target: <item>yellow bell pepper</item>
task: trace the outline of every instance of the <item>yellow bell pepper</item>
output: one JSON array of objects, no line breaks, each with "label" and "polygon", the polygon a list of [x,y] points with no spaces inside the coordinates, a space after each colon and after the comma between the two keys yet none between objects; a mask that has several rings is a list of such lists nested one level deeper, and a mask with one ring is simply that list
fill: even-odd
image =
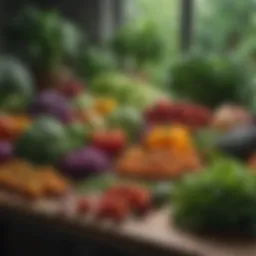
[{"label": "yellow bell pepper", "polygon": [[97,98],[99,99],[95,99],[94,106],[95,111],[101,115],[105,116],[106,115],[112,113],[117,108],[118,104],[116,100],[111,98]]}]

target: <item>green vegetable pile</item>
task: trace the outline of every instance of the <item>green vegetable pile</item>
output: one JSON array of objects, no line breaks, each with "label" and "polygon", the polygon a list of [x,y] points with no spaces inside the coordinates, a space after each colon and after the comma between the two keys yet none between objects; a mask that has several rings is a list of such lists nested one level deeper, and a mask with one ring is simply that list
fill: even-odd
[{"label": "green vegetable pile", "polygon": [[224,102],[235,102],[247,106],[251,104],[252,98],[252,91],[250,77],[244,65],[227,57],[215,56],[210,56],[199,54],[192,54],[180,60],[173,65],[171,75],[172,81],[171,88],[175,94],[179,97],[188,99],[196,103],[214,108],[223,103]]},{"label": "green vegetable pile", "polygon": [[86,49],[81,50],[78,58],[77,71],[78,75],[86,81],[90,80],[102,74],[115,71],[117,67],[117,63],[116,60],[112,54],[104,49],[88,48],[90,49],[84,48]]},{"label": "green vegetable pile", "polygon": [[133,59],[136,62],[137,66],[141,66],[148,62],[157,61],[163,57],[164,51],[163,53],[164,44],[157,28],[155,25],[149,22],[144,23],[139,26],[132,26],[128,25],[124,27],[118,32],[113,40],[112,45],[114,51],[121,60],[128,57]]},{"label": "green vegetable pile", "polygon": [[176,224],[185,229],[197,232],[208,232],[234,234],[241,234],[251,236],[256,236],[256,178],[253,172],[234,160],[219,158],[203,171],[196,175],[188,177],[175,186],[173,193],[173,216]]},{"label": "green vegetable pile", "polygon": [[115,98],[121,105],[132,106],[135,108],[140,110],[154,103],[160,97],[162,93],[152,85],[138,79],[131,77],[127,75],[116,73],[110,73],[108,74],[104,74],[95,78],[92,82],[90,86],[91,91],[97,96],[101,96]]}]

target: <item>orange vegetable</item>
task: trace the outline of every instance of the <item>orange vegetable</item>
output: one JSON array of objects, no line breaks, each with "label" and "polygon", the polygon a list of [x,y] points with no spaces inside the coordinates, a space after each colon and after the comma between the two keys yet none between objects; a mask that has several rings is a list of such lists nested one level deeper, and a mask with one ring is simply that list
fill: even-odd
[{"label": "orange vegetable", "polygon": [[180,151],[188,150],[192,148],[192,142],[189,130],[182,126],[161,126],[155,128],[150,132],[146,135],[145,142],[146,145],[148,149],[154,150],[159,149],[168,149]]},{"label": "orange vegetable", "polygon": [[128,150],[117,160],[116,167],[116,171],[119,175],[131,177],[136,178],[140,178],[158,180],[173,178],[175,178],[187,172],[195,171],[201,169],[201,160],[197,154],[194,149],[183,151],[180,149],[171,150],[161,149],[140,151],[138,150]]},{"label": "orange vegetable", "polygon": [[25,129],[27,129],[30,123],[30,121],[27,117],[23,116],[0,116],[0,139],[11,141],[12,141],[16,139],[23,133]]},{"label": "orange vegetable", "polygon": [[27,197],[34,199],[50,195],[49,194],[53,195],[61,195],[65,193],[69,187],[68,182],[54,171],[51,167],[45,167],[37,168],[23,161],[16,160],[11,162],[1,165],[0,170],[0,187],[7,189],[11,191]]}]

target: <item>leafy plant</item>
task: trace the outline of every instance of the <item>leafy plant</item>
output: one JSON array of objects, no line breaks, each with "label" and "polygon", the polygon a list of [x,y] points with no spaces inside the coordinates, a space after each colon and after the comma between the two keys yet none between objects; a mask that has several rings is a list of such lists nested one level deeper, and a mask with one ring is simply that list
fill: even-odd
[{"label": "leafy plant", "polygon": [[229,52],[234,50],[239,49],[241,41],[246,38],[248,34],[255,26],[253,17],[255,13],[256,7],[256,2],[253,0],[246,0],[242,1],[238,0],[219,0],[213,1],[197,0],[196,2],[197,11],[196,22],[197,30],[196,37],[197,47],[201,50],[223,52]]},{"label": "leafy plant", "polygon": [[186,56],[178,61],[173,65],[171,75],[172,81],[171,88],[177,96],[188,99],[200,104],[211,107],[215,107],[227,101],[244,104],[247,106],[252,103],[252,90],[250,76],[247,71],[246,66],[227,57],[213,56],[208,56],[201,54],[190,54],[192,55]]},{"label": "leafy plant", "polygon": [[207,168],[198,174],[188,177],[174,187],[173,196],[173,217],[177,225],[183,228],[198,232],[237,233],[241,233],[245,235],[256,235],[256,178],[252,171],[248,169],[240,163],[230,159],[224,158],[219,158]]},{"label": "leafy plant", "polygon": [[163,51],[164,45],[162,39],[159,34],[157,29],[153,23],[148,22],[140,26],[136,27],[128,25],[129,26],[124,27],[118,32],[113,40],[112,45],[113,45],[113,49],[119,57],[120,59],[125,58],[130,58],[135,61],[136,65],[140,67],[148,62],[157,61],[163,56]]},{"label": "leafy plant", "polygon": [[90,80],[104,73],[115,71],[116,68],[117,70],[117,62],[113,54],[108,50],[96,48],[88,48],[81,50],[78,60],[77,71],[81,78],[82,78],[86,81]]},{"label": "leafy plant", "polygon": [[9,27],[7,31],[7,40],[11,45],[14,41],[16,43],[13,47],[17,48],[17,43],[19,46],[17,54],[21,55],[33,68],[42,68],[47,70],[52,69],[66,61],[70,61],[77,57],[79,47],[82,41],[82,37],[80,31],[71,23],[62,18],[56,11],[43,12],[31,7],[28,7],[23,10],[14,20]]}]

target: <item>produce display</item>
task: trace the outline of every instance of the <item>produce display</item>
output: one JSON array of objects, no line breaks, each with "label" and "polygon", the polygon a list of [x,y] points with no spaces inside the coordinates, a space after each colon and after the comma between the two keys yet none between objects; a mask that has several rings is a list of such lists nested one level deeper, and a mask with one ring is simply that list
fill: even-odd
[{"label": "produce display", "polygon": [[[22,62],[11,57],[0,57],[0,190],[18,195],[26,200],[39,200],[43,198],[53,198],[59,202],[59,195],[65,201],[69,195],[74,195],[77,199],[75,207],[78,217],[92,215],[98,225],[98,220],[124,221],[137,215],[145,216],[151,211],[163,207],[168,209],[170,218],[177,227],[194,232],[223,233],[237,233],[245,235],[256,235],[256,127],[253,109],[249,106],[250,97],[244,98],[250,91],[246,86],[243,74],[239,72],[238,64],[229,59],[222,62],[223,58],[199,56],[182,60],[172,69],[172,85],[164,90],[148,80],[113,67],[117,64],[112,53],[107,60],[96,51],[82,50],[78,47],[83,41],[79,32],[73,25],[55,13],[40,12],[30,9],[21,13],[14,25],[13,36],[20,38],[24,23],[31,29],[24,38],[27,57]],[[115,51],[119,54],[133,54],[138,62],[144,62],[152,50],[151,60],[157,59],[161,53],[158,40],[154,40],[154,31],[146,29],[124,45],[125,31],[115,39]],[[146,38],[150,39],[143,49],[130,45],[140,40],[146,43]],[[53,40],[53,33],[57,31],[58,36]],[[174,94],[167,92],[173,87]],[[65,216],[65,209],[59,212]],[[90,193],[86,190],[90,183]],[[91,183],[94,178],[99,182]],[[108,176],[107,182],[102,181]],[[27,69],[23,63],[28,63]],[[238,94],[243,89],[245,93]],[[75,64],[71,64],[75,58]]]},{"label": "produce display", "polygon": [[19,160],[14,160],[0,166],[0,186],[10,191],[19,193],[28,198],[36,199],[44,197],[48,195],[55,196],[61,196],[66,194],[70,187],[69,183],[55,171],[52,167],[48,166],[35,167],[27,162]]},{"label": "produce display", "polygon": [[256,184],[256,178],[254,173],[245,166],[234,160],[220,158],[207,167],[205,170],[197,174],[192,177],[188,177],[182,181],[174,188],[172,201],[174,211],[173,216],[176,223],[187,229],[198,232],[215,232],[218,234],[224,234],[231,235],[235,233],[238,235],[255,235],[256,199],[256,192],[255,188]]}]

